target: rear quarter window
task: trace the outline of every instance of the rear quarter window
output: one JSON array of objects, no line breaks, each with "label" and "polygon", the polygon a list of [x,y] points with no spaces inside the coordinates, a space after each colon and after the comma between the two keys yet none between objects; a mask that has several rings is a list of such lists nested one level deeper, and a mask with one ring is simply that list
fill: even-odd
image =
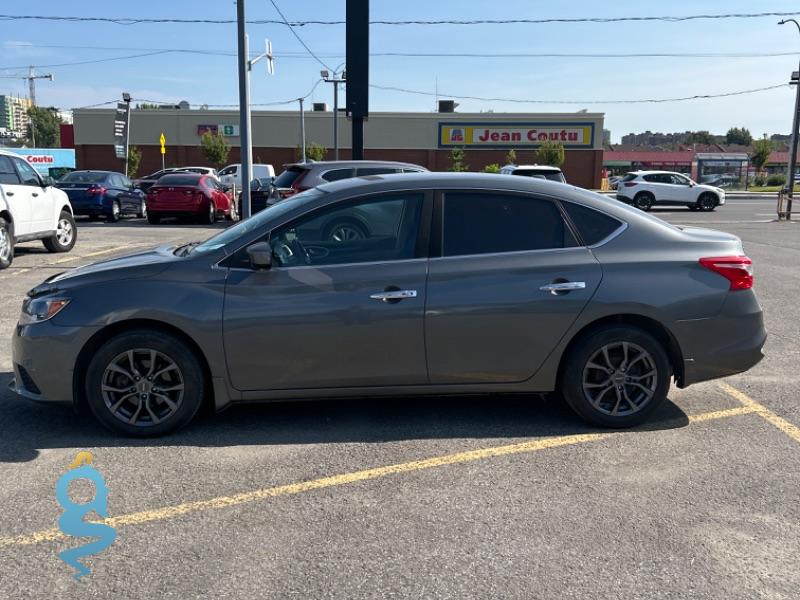
[{"label": "rear quarter window", "polygon": [[562,202],[566,211],[577,230],[584,243],[589,246],[595,245],[607,238],[622,225],[622,222],[605,214],[590,208],[570,202]]}]

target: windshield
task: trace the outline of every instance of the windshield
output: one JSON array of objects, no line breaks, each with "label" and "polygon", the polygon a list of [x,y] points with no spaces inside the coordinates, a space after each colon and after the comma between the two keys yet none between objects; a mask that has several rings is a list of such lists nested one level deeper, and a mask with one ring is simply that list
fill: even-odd
[{"label": "windshield", "polygon": [[270,206],[251,217],[242,221],[198,245],[192,249],[192,254],[211,252],[223,247],[252,231],[259,229],[270,220],[288,212],[307,202],[320,197],[327,193],[315,188],[295,195],[291,198]]},{"label": "windshield", "polygon": [[77,183],[101,183],[105,181],[108,175],[107,173],[89,172],[72,172],[67,175],[61,180],[62,182]]},{"label": "windshield", "polygon": [[218,174],[221,176],[235,174],[237,170],[237,165],[233,165],[225,168],[219,171]]}]

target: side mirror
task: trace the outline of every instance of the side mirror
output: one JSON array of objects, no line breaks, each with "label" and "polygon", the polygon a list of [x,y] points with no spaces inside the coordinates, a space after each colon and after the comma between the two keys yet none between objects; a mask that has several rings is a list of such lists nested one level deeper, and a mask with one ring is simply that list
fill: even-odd
[{"label": "side mirror", "polygon": [[267,242],[259,242],[254,244],[253,244],[247,248],[247,253],[249,257],[251,265],[254,269],[261,270],[269,270],[272,265],[272,250],[271,245]]},{"label": "side mirror", "polygon": [[40,179],[42,179],[42,187],[49,187],[54,185],[55,181],[52,177],[48,176],[44,176]]}]

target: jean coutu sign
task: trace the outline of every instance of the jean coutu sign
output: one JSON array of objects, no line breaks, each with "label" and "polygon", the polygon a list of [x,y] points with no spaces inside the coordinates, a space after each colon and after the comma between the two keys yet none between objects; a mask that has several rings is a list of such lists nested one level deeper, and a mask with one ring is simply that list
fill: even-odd
[{"label": "jean coutu sign", "polygon": [[439,147],[491,147],[502,148],[525,147],[536,147],[546,140],[557,141],[569,148],[593,148],[595,124],[591,122],[554,123],[550,122],[539,123],[535,122],[501,123],[493,122],[479,123],[439,123]]}]

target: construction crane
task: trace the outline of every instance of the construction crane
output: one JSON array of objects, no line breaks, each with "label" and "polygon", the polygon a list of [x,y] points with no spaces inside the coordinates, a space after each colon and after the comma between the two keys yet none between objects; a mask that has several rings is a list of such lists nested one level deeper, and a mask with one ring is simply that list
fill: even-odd
[{"label": "construction crane", "polygon": [[28,75],[24,76],[20,75],[0,75],[0,78],[5,78],[27,80],[29,87],[29,97],[32,105],[36,107],[35,84],[35,80],[40,79],[45,79],[51,81],[55,80],[53,74],[35,74],[34,68],[32,65],[29,69]]}]

